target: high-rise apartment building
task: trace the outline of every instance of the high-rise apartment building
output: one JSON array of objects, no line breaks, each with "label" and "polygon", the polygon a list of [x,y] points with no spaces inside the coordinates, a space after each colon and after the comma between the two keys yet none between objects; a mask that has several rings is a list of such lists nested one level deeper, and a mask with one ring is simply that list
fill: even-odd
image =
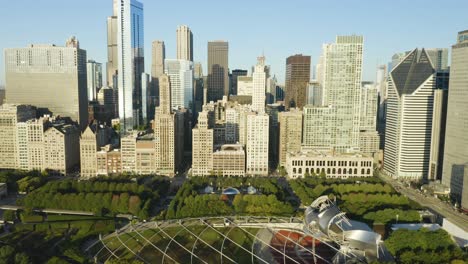
[{"label": "high-rise apartment building", "polygon": [[377,127],[377,120],[378,98],[378,92],[377,88],[374,83],[363,83],[361,91],[361,102],[360,125],[360,130],[376,131]]},{"label": "high-rise apartment building", "polygon": [[229,70],[228,57],[228,53],[229,47],[228,42],[224,41],[209,41],[208,44],[208,62],[207,91],[208,102],[213,101],[221,100],[223,96],[227,96],[229,92],[229,79],[228,74]]},{"label": "high-rise apartment building", "polygon": [[265,103],[266,99],[265,95],[266,89],[266,82],[265,61],[265,57],[262,56],[257,58],[257,64],[254,69],[252,77],[253,84],[252,88],[252,104],[251,108],[253,112],[264,113],[265,111]]},{"label": "high-rise apartment building", "polygon": [[177,60],[184,60],[193,62],[193,35],[189,27],[185,25],[182,25],[178,27],[176,32],[177,36],[176,44],[177,46]]},{"label": "high-rise apartment building", "polygon": [[190,110],[193,105],[193,62],[186,60],[181,60],[165,59],[165,74],[169,76],[171,87],[171,107],[173,108],[184,107]]},{"label": "high-rise apartment building", "polygon": [[192,134],[193,141],[192,144],[192,176],[209,176],[211,172],[213,165],[213,129],[209,128],[208,121],[208,111],[203,111],[199,113],[198,119],[198,123],[194,129],[193,127]]},{"label": "high-rise apartment building", "polygon": [[72,36],[67,47],[61,47],[53,45],[31,45],[26,48],[13,48],[5,50],[6,99],[8,103],[33,105],[42,109],[49,109],[55,115],[66,116],[80,123],[83,128],[87,125],[88,117],[87,80],[86,51],[79,48],[77,40]]},{"label": "high-rise apartment building", "polygon": [[462,208],[468,208],[468,114],[468,88],[468,30],[458,32],[457,42],[452,48],[452,54],[449,85],[446,132],[442,183],[450,188],[451,192],[456,199],[461,202]]},{"label": "high-rise apartment building", "polygon": [[287,112],[281,112],[278,114],[279,130],[279,166],[286,166],[286,154],[289,152],[296,152],[301,150],[302,137],[302,133],[303,113],[298,109],[292,108]]},{"label": "high-rise apartment building", "polygon": [[291,56],[286,59],[286,72],[285,95],[285,105],[287,110],[291,107],[297,107],[301,109],[307,104],[307,94],[308,86],[310,81],[311,63],[311,56],[305,56],[301,54]]},{"label": "high-rise apartment building", "polygon": [[128,131],[141,124],[142,120],[142,111],[141,76],[144,71],[144,59],[143,4],[135,0],[119,0],[117,19],[118,23],[117,30],[118,81],[119,115],[122,131]]},{"label": "high-rise apartment building", "polygon": [[102,64],[97,62],[93,60],[88,60],[87,63],[87,79],[88,97],[88,101],[92,101],[96,100],[98,91],[102,86]]},{"label": "high-rise apartment building", "polygon": [[333,149],[338,152],[345,152],[359,150],[360,115],[361,111],[361,83],[363,36],[337,36],[336,43],[323,45],[322,62],[322,78],[321,82],[322,90],[322,97],[323,107],[318,107],[308,106],[304,108],[304,115],[303,142],[305,146],[323,149]]},{"label": "high-rise apartment building", "polygon": [[383,168],[386,173],[396,178],[405,178],[415,180],[427,179],[430,156],[432,120],[433,116],[433,105],[436,74],[428,55],[424,49],[421,50],[415,49],[406,56],[391,72],[389,78],[387,111],[386,114],[386,127],[384,157]]},{"label": "high-rise apartment building", "polygon": [[246,174],[252,176],[268,176],[269,160],[269,116],[264,113],[255,113],[251,112],[246,115],[246,133],[247,137],[246,148],[247,155],[246,162]]}]

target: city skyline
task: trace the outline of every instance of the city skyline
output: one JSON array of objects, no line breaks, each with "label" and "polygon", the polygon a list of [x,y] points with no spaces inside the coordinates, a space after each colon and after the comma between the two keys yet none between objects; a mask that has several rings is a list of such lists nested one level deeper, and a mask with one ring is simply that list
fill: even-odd
[{"label": "city skyline", "polygon": [[[312,64],[317,64],[322,43],[332,43],[336,35],[347,35],[352,34],[363,35],[365,47],[364,53],[363,80],[374,81],[377,64],[387,64],[394,53],[421,48],[450,48],[454,39],[451,33],[464,30],[463,11],[468,4],[460,1],[453,1],[437,8],[448,11],[441,14],[451,14],[430,27],[420,27],[420,21],[412,11],[427,4],[423,1],[380,3],[367,1],[340,3],[344,11],[333,9],[333,3],[312,3],[301,1],[293,6],[286,3],[276,3],[266,8],[260,4],[249,3],[250,9],[240,8],[245,5],[230,6],[230,12],[218,12],[209,1],[200,3],[186,3],[185,12],[173,3],[164,3],[162,7],[169,12],[159,12],[157,16],[145,16],[145,31],[146,60],[145,67],[149,72],[151,63],[149,51],[153,40],[164,40],[167,48],[167,58],[176,59],[176,26],[187,25],[192,30],[194,38],[194,61],[200,62],[206,70],[206,51],[207,41],[221,39],[228,41],[230,45],[230,69],[249,69],[253,65],[252,59],[264,53],[274,74],[278,77],[280,83],[284,83],[285,65],[286,57],[298,53],[312,56]],[[0,17],[0,22],[10,25],[0,30],[4,38],[0,44],[0,49],[24,46],[34,43],[59,43],[74,34],[80,41],[83,49],[87,50],[89,58],[101,63],[106,63],[106,18],[112,15],[112,3],[108,1],[93,2],[93,9],[86,9],[89,5],[82,5],[71,8],[64,2],[52,0],[45,3],[27,3],[35,13],[49,17],[48,10],[54,10],[54,20],[41,20],[41,15],[28,15],[20,2],[6,2],[5,10],[12,11]],[[276,16],[266,17],[263,23],[253,24],[257,12],[263,12],[303,16],[308,15],[309,19],[294,22],[289,15],[284,15],[284,19],[280,19]],[[161,9],[156,2],[142,1],[148,14]],[[399,22],[382,19],[382,12],[398,12]],[[23,10],[22,23],[10,23],[17,18],[9,15],[16,14],[19,9]],[[4,65],[0,64],[0,86],[5,86]],[[197,15],[212,9],[208,18]],[[209,23],[219,18],[223,18],[224,23]],[[38,30],[32,31],[28,25],[33,22]],[[81,18],[73,17],[84,12],[88,15]],[[243,13],[242,20],[238,19],[239,11]],[[323,21],[328,22],[326,27],[320,26]],[[368,19],[354,19],[360,16]],[[96,29],[90,32],[87,28]],[[0,58],[3,61],[3,52]]]}]

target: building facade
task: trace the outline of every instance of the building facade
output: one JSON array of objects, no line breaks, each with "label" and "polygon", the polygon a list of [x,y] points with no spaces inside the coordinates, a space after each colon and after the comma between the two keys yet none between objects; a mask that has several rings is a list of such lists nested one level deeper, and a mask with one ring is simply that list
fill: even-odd
[{"label": "building facade", "polygon": [[468,124],[468,118],[467,114],[468,108],[468,91],[467,87],[468,83],[468,30],[458,32],[457,42],[452,48],[452,54],[450,74],[448,100],[447,119],[443,168],[442,183],[450,188],[452,194],[461,204],[462,208],[468,208]]},{"label": "building facade", "polygon": [[87,75],[88,101],[92,101],[96,100],[99,89],[103,86],[102,81],[102,64],[97,62],[93,60],[88,60],[87,63]]},{"label": "building facade", "polygon": [[193,35],[189,27],[185,25],[182,25],[178,27],[176,32],[177,36],[176,42],[177,48],[177,60],[184,60],[193,62]]},{"label": "building facade", "polygon": [[246,163],[246,174],[250,176],[268,176],[269,170],[269,117],[267,114],[255,113],[251,112],[246,115],[246,136],[247,134],[246,147],[247,154]]},{"label": "building facade", "polygon": [[285,106],[287,110],[291,107],[297,107],[301,109],[307,104],[307,94],[308,86],[310,81],[311,61],[311,56],[305,56],[301,54],[291,56],[286,59],[286,70],[285,95]]},{"label": "building facade", "polygon": [[87,78],[86,53],[85,50],[80,49],[76,39],[72,38],[67,42],[74,43],[64,47],[60,47],[53,45],[31,45],[26,48],[14,48],[5,50],[6,101],[9,103],[33,105],[42,109],[48,109],[55,115],[66,116],[80,123],[83,128],[87,125],[88,115]]},{"label": "building facade", "polygon": [[228,42],[224,41],[212,41],[208,43],[208,61],[207,90],[207,102],[221,100],[223,96],[227,96],[229,91],[229,77],[228,73],[229,69],[228,53],[229,47]]},{"label": "building facade", "polygon": [[308,176],[317,176],[324,175],[328,178],[340,178],[345,179],[351,177],[373,177],[373,158],[359,154],[342,154],[316,151],[312,150],[310,151],[291,152],[287,154],[286,163],[286,170],[289,178],[302,178]]},{"label": "building facade", "polygon": [[302,136],[302,131],[303,117],[302,111],[296,108],[292,108],[287,112],[281,112],[278,114],[279,130],[279,166],[286,166],[286,154],[289,152],[296,152],[301,150]]},{"label": "building facade", "polygon": [[186,60],[179,60],[165,59],[165,74],[170,77],[171,89],[171,107],[176,109],[180,107],[184,107],[190,110],[193,105],[193,62]]},{"label": "building facade", "polygon": [[220,149],[215,151],[212,155],[213,161],[213,167],[212,174],[217,176],[232,177],[241,177],[245,176],[245,152],[242,145],[236,144],[229,144],[227,145],[222,145]]},{"label": "building facade", "polygon": [[391,72],[389,78],[387,111],[386,114],[386,126],[383,168],[386,173],[395,178],[403,178],[413,180],[418,180],[427,179],[429,168],[431,140],[431,136],[435,82],[435,71],[427,54],[424,49],[421,50],[415,49],[404,58]]},{"label": "building facade", "polygon": [[119,115],[122,131],[128,131],[141,124],[142,120],[142,112],[141,105],[142,101],[141,80],[141,76],[144,71],[144,29],[143,4],[135,0],[119,0],[117,19],[117,31],[118,81]]}]

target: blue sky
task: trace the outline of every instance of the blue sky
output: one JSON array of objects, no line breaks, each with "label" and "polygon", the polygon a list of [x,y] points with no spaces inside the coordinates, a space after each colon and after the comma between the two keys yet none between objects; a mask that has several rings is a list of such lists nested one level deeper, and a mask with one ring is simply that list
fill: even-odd
[{"label": "blue sky", "polygon": [[[165,41],[167,58],[175,58],[175,31],[178,25],[185,24],[191,28],[194,36],[194,59],[203,63],[205,73],[207,41],[221,39],[229,41],[230,46],[229,63],[231,69],[241,68],[248,69],[256,62],[256,57],[264,52],[268,64],[272,65],[272,72],[277,75],[280,81],[284,80],[285,62],[287,56],[299,53],[311,55],[313,65],[317,62],[322,43],[333,42],[336,35],[356,34],[365,36],[363,80],[374,80],[376,65],[388,62],[394,53],[421,47],[449,47],[455,42],[457,32],[468,28],[468,1],[462,0],[431,1],[427,0],[346,0],[329,0],[325,1],[305,0],[291,0],[287,1],[271,0],[246,1],[190,0],[143,0],[145,11],[145,45],[146,71],[150,71],[151,42],[156,39]],[[87,50],[88,58],[104,63],[107,57],[106,44],[106,17],[112,14],[112,0],[48,0],[44,1],[30,0],[3,1],[0,13],[0,49],[26,46],[31,43],[51,43],[62,45],[69,36],[76,35],[82,48]],[[0,85],[5,84],[3,51],[0,57]]]}]

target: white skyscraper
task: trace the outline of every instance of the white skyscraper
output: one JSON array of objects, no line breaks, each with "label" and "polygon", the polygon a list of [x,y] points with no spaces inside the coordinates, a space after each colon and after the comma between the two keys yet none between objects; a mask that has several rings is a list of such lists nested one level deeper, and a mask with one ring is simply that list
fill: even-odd
[{"label": "white skyscraper", "polygon": [[141,76],[144,71],[144,57],[143,18],[143,4],[135,0],[117,0],[121,3],[118,6],[118,25],[117,36],[118,58],[118,94],[119,116],[121,123],[121,130],[126,131],[132,129],[135,125],[139,125],[142,118],[142,108],[141,103],[142,99],[141,82]]},{"label": "white skyscraper", "polygon": [[247,114],[247,144],[246,142],[247,157],[246,162],[247,160],[246,169],[247,175],[254,176],[268,176],[268,170],[269,162],[268,164],[269,152],[269,117],[266,113],[258,114],[252,112]]},{"label": "white skyscraper", "polygon": [[98,90],[102,87],[102,64],[94,61],[95,60],[88,60],[87,65],[87,77],[88,97],[88,101],[92,101],[96,100]]},{"label": "white skyscraper", "polygon": [[[320,81],[323,87],[322,99],[324,107],[310,108],[304,109],[304,133],[303,137],[304,145],[311,147],[324,148],[333,148],[339,152],[346,152],[350,150],[355,150],[359,148],[360,114],[361,108],[360,104],[361,98],[361,80],[363,52],[363,36],[337,36],[336,43],[324,45],[322,57],[320,61],[323,74]],[[313,132],[314,128],[323,132]]]},{"label": "white skyscraper", "polygon": [[265,96],[266,84],[265,61],[265,57],[262,56],[257,58],[257,64],[255,67],[252,78],[253,79],[252,102],[252,111],[260,113],[265,113]]},{"label": "white skyscraper", "polygon": [[150,91],[151,77],[150,75],[146,73],[142,73],[141,80],[142,78],[142,103],[141,101],[142,107],[142,112],[143,124],[145,124],[149,122],[148,117],[150,102]]},{"label": "white skyscraper", "polygon": [[388,99],[386,117],[386,125],[384,159],[383,167],[385,172],[395,178],[406,178],[415,180],[419,180],[427,177],[430,157],[431,137],[433,106],[435,84],[435,71],[425,50],[420,50],[416,49],[411,52],[398,64],[394,67],[389,76]]},{"label": "white skyscraper", "polygon": [[177,28],[177,59],[180,60],[186,60],[194,62],[193,61],[193,35],[189,27],[185,25],[182,25]]},{"label": "white skyscraper", "polygon": [[191,110],[193,99],[193,63],[187,60],[183,60],[165,59],[165,74],[169,76],[170,81],[171,85],[171,107],[173,108],[184,107]]}]

